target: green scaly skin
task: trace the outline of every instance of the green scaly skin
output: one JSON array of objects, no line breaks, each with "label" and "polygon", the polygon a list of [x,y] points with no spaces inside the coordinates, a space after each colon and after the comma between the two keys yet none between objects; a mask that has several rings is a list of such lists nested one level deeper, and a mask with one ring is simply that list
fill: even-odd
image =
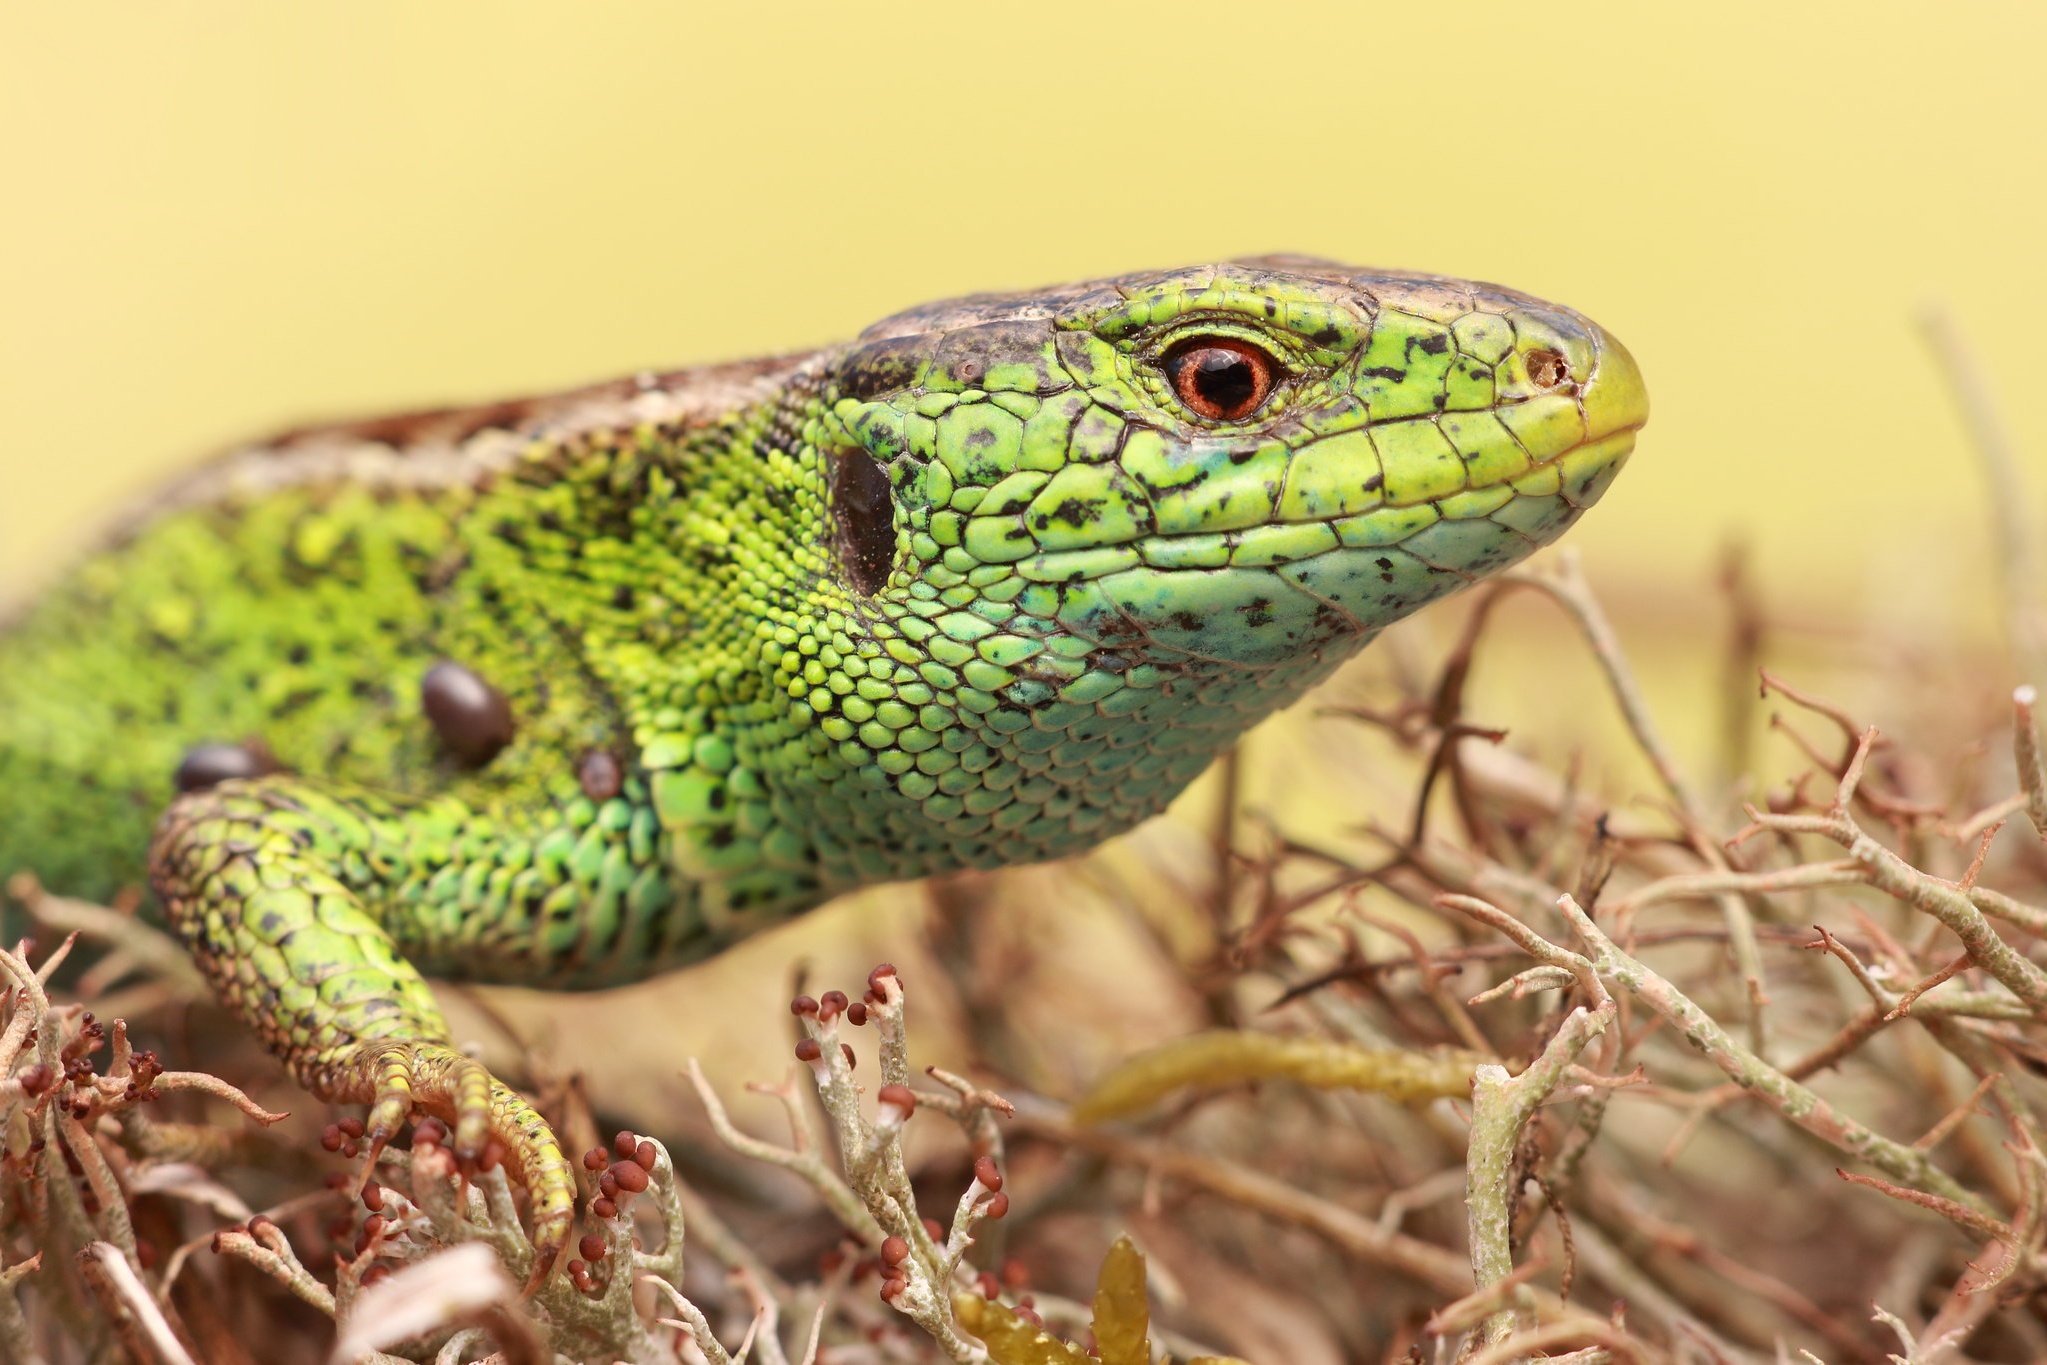
[{"label": "green scaly skin", "polygon": [[[300,433],[198,472],[0,633],[0,874],[29,866],[57,890],[98,897],[144,876],[219,993],[317,1095],[369,1104],[372,1137],[385,1140],[418,1108],[452,1119],[464,1155],[500,1141],[530,1188],[543,1268],[568,1237],[574,1188],[555,1138],[525,1101],[456,1051],[421,973],[583,988],[630,980],[687,962],[861,883],[1053,858],[1079,851],[1154,814],[1248,727],[1313,686],[1396,618],[1519,559],[1561,533],[1616,475],[1647,412],[1639,371],[1611,336],[1575,313],[1494,286],[1275,258],[927,305],[811,355],[642,378],[548,399]],[[420,678],[440,659],[459,660],[510,699],[517,737],[480,768],[455,762],[422,712]],[[1173,388],[1166,352],[1194,337],[1235,339],[1278,362],[1272,395],[1241,421],[1204,420]],[[264,746],[281,770],[168,798],[179,756],[201,740]],[[861,580],[857,474],[885,470],[894,540],[881,523],[881,585]],[[623,782],[591,781],[592,754],[611,755]]]}]

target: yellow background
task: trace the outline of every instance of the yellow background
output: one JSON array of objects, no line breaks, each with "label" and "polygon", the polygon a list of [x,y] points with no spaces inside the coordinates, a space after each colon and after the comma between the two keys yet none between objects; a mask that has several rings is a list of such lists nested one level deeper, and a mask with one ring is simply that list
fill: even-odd
[{"label": "yellow background", "polygon": [[1947,299],[1983,356],[2040,486],[2047,487],[2047,406],[2037,398],[2047,294],[2047,118],[2040,93],[2047,5],[1433,2],[1308,6],[1253,0],[1011,5],[6,4],[0,28],[0,594],[28,582],[153,477],[233,440],[306,419],[552,387],[618,372],[825,343],[897,307],[936,296],[1278,248],[1497,279],[1582,308],[1623,336],[1646,367],[1656,412],[1633,469],[1577,537],[1597,579],[1703,588],[1724,539],[1746,537],[1779,596],[1815,587],[1840,600],[1937,604],[1982,569],[1982,480],[1912,318],[1923,299]]}]

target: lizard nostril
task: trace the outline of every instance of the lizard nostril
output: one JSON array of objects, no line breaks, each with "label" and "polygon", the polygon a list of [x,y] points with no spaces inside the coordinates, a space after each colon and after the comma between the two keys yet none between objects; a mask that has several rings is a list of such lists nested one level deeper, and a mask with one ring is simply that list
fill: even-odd
[{"label": "lizard nostril", "polygon": [[863,449],[836,451],[831,460],[831,501],[834,523],[833,550],[848,581],[862,596],[873,596],[887,581],[895,560],[896,541],[892,487],[886,471]]},{"label": "lizard nostril", "polygon": [[1525,357],[1526,370],[1532,382],[1541,389],[1554,389],[1565,383],[1569,377],[1569,369],[1565,358],[1554,350],[1536,349],[1528,352]]}]

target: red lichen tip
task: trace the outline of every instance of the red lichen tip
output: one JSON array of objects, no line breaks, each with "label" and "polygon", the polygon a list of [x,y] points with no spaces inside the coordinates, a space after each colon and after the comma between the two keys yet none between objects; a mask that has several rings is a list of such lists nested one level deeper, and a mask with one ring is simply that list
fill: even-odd
[{"label": "red lichen tip", "polygon": [[650,1183],[647,1171],[634,1160],[621,1160],[613,1165],[609,1172],[615,1179],[617,1188],[628,1193],[636,1194],[645,1191]]},{"label": "red lichen tip", "polygon": [[583,1168],[591,1172],[600,1172],[606,1168],[609,1162],[609,1153],[602,1147],[593,1147],[584,1153],[582,1160]]},{"label": "red lichen tip", "polygon": [[583,1235],[578,1242],[578,1250],[586,1262],[596,1262],[602,1260],[608,1251],[608,1242],[604,1236],[594,1232]]},{"label": "red lichen tip", "polygon": [[868,989],[874,991],[878,998],[883,995],[879,983],[884,978],[892,977],[897,979],[900,986],[900,978],[894,965],[886,962],[875,967],[869,974],[867,980]]},{"label": "red lichen tip", "polygon": [[857,1027],[864,1026],[868,1021],[868,1011],[865,1003],[856,1001],[849,1004],[846,1010],[846,1016],[849,1022]]},{"label": "red lichen tip", "polygon": [[900,1265],[910,1256],[910,1247],[906,1239],[892,1234],[883,1241],[880,1251],[881,1259],[885,1265],[892,1268]]},{"label": "red lichen tip", "polygon": [[390,1224],[390,1220],[380,1214],[373,1214],[365,1220],[357,1236],[354,1246],[354,1256],[358,1258],[362,1257]]},{"label": "red lichen tip", "polygon": [[849,1070],[855,1069],[857,1065],[857,1059],[849,1044],[840,1043],[841,1051]]},{"label": "red lichen tip", "polygon": [[792,1014],[799,1016],[815,1017],[819,1012],[820,1006],[817,1000],[807,995],[799,995],[792,1000],[790,1007]]},{"label": "red lichen tip", "polygon": [[658,1162],[660,1152],[651,1140],[641,1139],[636,1146],[633,1158],[640,1166],[650,1172],[654,1170]]},{"label": "red lichen tip", "polygon": [[992,1195],[981,1207],[982,1214],[989,1219],[1001,1219],[1007,1214],[1011,1198],[1007,1193],[999,1192]]},{"label": "red lichen tip", "polygon": [[[892,1108],[901,1112],[898,1122],[906,1120],[917,1108],[916,1094],[909,1087],[899,1084],[890,1084],[882,1087],[878,1093],[877,1102],[884,1110]],[[888,1116],[884,1113],[882,1117],[886,1122]]]},{"label": "red lichen tip", "polygon": [[846,1010],[850,1001],[844,991],[832,990],[824,993],[818,1003],[818,1015],[821,1021],[828,1021]]},{"label": "red lichen tip", "polygon": [[988,1191],[1001,1191],[1003,1184],[1003,1179],[992,1158],[986,1154],[976,1157],[973,1168],[975,1179]]},{"label": "red lichen tip", "polygon": [[822,1057],[822,1048],[816,1039],[806,1038],[799,1041],[795,1046],[794,1053],[797,1059],[806,1063],[817,1063]]},{"label": "red lichen tip", "polygon": [[601,1196],[592,1200],[590,1206],[591,1215],[600,1219],[608,1221],[617,1217],[618,1213],[617,1205],[612,1197]]},{"label": "red lichen tip", "polygon": [[618,1156],[624,1158],[631,1158],[636,1155],[639,1142],[638,1135],[628,1130],[621,1130],[615,1134],[613,1141],[613,1149]]}]

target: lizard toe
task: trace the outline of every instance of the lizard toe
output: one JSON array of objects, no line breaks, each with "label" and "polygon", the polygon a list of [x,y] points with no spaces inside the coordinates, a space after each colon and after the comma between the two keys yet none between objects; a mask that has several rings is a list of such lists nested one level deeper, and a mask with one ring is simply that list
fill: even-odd
[{"label": "lizard toe", "polygon": [[558,1262],[568,1242],[574,1220],[576,1189],[572,1171],[557,1139],[544,1118],[521,1095],[497,1080],[489,1078],[490,1139],[501,1144],[529,1189],[535,1263],[526,1287],[528,1294],[538,1287]]},{"label": "lizard toe", "polygon": [[362,1090],[373,1095],[367,1128],[371,1142],[381,1148],[417,1110],[451,1122],[454,1152],[468,1170],[508,1162],[528,1188],[535,1260],[527,1288],[537,1288],[556,1264],[569,1239],[574,1219],[575,1183],[569,1163],[546,1120],[523,1096],[491,1075],[486,1067],[443,1043],[416,1040],[383,1042],[365,1047],[357,1066]]}]

